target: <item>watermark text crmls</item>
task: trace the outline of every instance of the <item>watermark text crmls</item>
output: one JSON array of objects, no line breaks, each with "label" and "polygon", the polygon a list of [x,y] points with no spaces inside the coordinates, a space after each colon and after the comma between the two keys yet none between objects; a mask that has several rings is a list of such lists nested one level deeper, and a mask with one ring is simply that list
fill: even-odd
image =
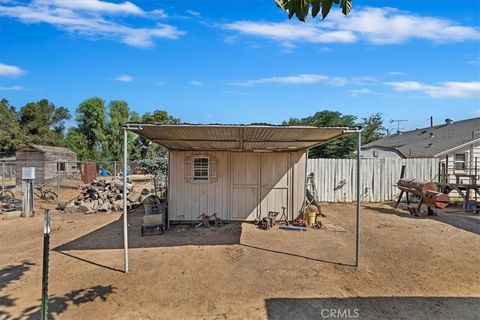
[{"label": "watermark text crmls", "polygon": [[320,316],[321,314],[322,319],[356,319],[360,317],[360,313],[359,309],[355,308],[351,309],[352,308],[325,308],[320,311]]}]

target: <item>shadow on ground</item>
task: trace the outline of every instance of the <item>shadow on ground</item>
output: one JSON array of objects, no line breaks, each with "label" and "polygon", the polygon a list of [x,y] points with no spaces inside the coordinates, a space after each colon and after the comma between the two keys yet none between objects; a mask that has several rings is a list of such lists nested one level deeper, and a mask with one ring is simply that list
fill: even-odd
[{"label": "shadow on ground", "polygon": [[[416,219],[429,219],[448,224],[456,228],[460,229],[480,235],[480,222],[478,222],[468,218],[472,214],[464,213],[462,209],[456,210],[454,208],[450,208],[439,210],[434,211],[438,214],[435,216],[427,216],[425,212],[424,212],[418,217],[410,215],[405,204],[401,204],[397,210],[394,203],[389,203],[387,207],[367,206],[369,205],[363,206],[366,209],[376,212],[384,214],[393,214],[403,218]],[[421,209],[426,210],[424,205]]]},{"label": "shadow on ground", "polygon": [[18,298],[13,298],[9,295],[4,295],[2,291],[10,284],[15,281],[19,280],[31,267],[35,265],[34,263],[28,261],[24,261],[20,264],[7,266],[0,270],[0,305],[2,308],[0,308],[0,319],[9,319],[9,316],[7,312],[2,309],[7,307],[11,307],[15,305],[15,301]]},{"label": "shadow on ground", "polygon": [[427,297],[367,297],[363,298],[321,298],[303,299],[283,298],[266,300],[266,306],[268,320],[315,319],[433,319],[439,320],[462,319],[467,320],[480,318],[480,298]]},{"label": "shadow on ground", "polygon": [[[107,286],[101,286],[99,285],[88,288],[74,290],[60,297],[49,297],[48,302],[48,311],[49,317],[54,316],[56,317],[68,310],[71,305],[78,306],[88,303],[94,302],[98,300],[106,301],[109,295],[115,293],[116,288],[111,285]],[[38,304],[24,309],[19,319],[24,319],[35,320],[40,319],[41,313],[41,303],[40,300]]]},{"label": "shadow on ground", "polygon": [[[239,244],[242,231],[241,225],[236,223],[222,225],[218,228],[212,227],[208,229],[203,228],[193,229],[189,226],[176,226],[161,236],[155,235],[141,237],[141,227],[143,220],[143,209],[139,208],[128,214],[128,218],[129,248],[169,247],[176,246],[201,245],[226,245]],[[118,220],[91,232],[72,241],[59,246],[53,249],[58,252],[62,251],[75,250],[117,249],[123,249],[123,215],[120,215]]]}]

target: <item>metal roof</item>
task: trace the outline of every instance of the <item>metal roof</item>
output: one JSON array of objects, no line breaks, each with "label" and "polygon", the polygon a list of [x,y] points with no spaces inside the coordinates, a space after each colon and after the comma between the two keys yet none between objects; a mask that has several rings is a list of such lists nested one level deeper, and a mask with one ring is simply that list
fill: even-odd
[{"label": "metal roof", "polygon": [[359,131],[361,127],[331,127],[297,126],[251,125],[198,125],[188,124],[168,125],[156,124],[126,123],[124,128],[171,150],[220,150],[243,151],[283,151],[304,150],[328,142],[346,134]]},{"label": "metal roof", "polygon": [[30,144],[18,150],[17,152],[21,152],[28,151],[32,149],[35,149],[43,153],[65,153],[74,154],[76,153],[67,148],[63,147],[48,146],[35,144]]}]

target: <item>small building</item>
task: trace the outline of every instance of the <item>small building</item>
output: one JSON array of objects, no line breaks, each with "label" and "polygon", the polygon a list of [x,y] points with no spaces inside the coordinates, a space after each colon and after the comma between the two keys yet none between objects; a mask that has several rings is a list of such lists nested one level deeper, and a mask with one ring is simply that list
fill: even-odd
[{"label": "small building", "polygon": [[168,219],[175,222],[199,220],[199,216],[204,213],[210,214],[217,213],[220,218],[231,221],[250,221],[267,216],[269,211],[284,212],[289,220],[295,219],[301,211],[305,202],[307,153],[308,149],[327,142],[348,133],[359,132],[359,128],[333,127],[246,125],[175,125],[127,124],[124,128],[169,149]]},{"label": "small building", "polygon": [[35,186],[39,185],[43,180],[56,177],[57,173],[57,164],[58,166],[58,170],[63,173],[76,172],[77,170],[77,154],[65,147],[56,147],[31,144],[21,149],[16,152],[16,184],[21,186],[22,172],[22,167],[35,167]]},{"label": "small building", "polygon": [[480,118],[475,118],[455,122],[450,119],[445,120],[445,124],[404,132],[400,132],[362,146],[361,157],[366,158],[396,158],[400,159],[413,158],[434,158],[439,160],[447,169],[450,174],[474,174],[475,168],[480,169]]}]

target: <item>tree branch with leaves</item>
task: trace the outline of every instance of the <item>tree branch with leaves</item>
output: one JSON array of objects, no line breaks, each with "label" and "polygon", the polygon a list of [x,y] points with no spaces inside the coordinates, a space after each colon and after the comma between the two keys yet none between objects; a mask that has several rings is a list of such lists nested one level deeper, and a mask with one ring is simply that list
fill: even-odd
[{"label": "tree branch with leaves", "polygon": [[277,6],[287,12],[290,20],[294,15],[301,21],[305,22],[307,18],[309,12],[311,7],[311,13],[312,17],[315,17],[321,12],[323,20],[329,13],[334,3],[340,5],[343,14],[348,15],[352,8],[352,0],[275,0]]}]

